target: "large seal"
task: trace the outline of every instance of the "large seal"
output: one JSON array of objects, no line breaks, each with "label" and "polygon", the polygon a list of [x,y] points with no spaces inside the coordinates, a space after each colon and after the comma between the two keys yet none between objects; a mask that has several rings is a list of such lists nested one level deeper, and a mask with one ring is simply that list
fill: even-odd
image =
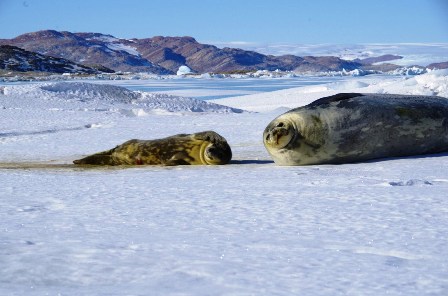
[{"label": "large seal", "polygon": [[289,165],[332,164],[356,162],[380,158],[408,156],[448,151],[448,100],[437,96],[420,96],[406,95],[341,93],[336,95],[319,99],[308,105],[291,110],[274,119],[266,128],[263,135],[264,145],[276,163],[280,165]]},{"label": "large seal", "polygon": [[224,137],[212,131],[206,131],[204,132],[189,134],[180,134],[161,139],[151,140],[130,140],[110,150],[94,154],[73,162],[78,165],[165,165],[169,166],[176,165],[217,165],[226,164],[230,162],[232,155],[231,149]]}]

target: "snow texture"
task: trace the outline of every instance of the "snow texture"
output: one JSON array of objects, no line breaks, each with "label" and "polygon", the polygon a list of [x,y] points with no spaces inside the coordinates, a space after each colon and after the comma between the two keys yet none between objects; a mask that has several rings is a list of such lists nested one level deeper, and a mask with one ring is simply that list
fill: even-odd
[{"label": "snow texture", "polygon": [[146,114],[153,111],[172,112],[220,112],[229,113],[233,112],[240,113],[244,111],[235,108],[231,108],[217,104],[211,103],[196,99],[165,94],[159,94],[136,91],[132,91],[120,86],[93,84],[82,82],[54,82],[56,83],[34,84],[23,86],[7,86],[3,87],[3,92],[6,96],[5,100],[13,100],[20,106],[20,101],[25,99],[35,101],[36,97],[42,102],[33,102],[33,104],[45,104],[55,106],[60,106],[65,109],[79,109],[97,111],[117,112],[130,115],[133,114]]},{"label": "snow texture", "polygon": [[[240,108],[264,111],[259,113],[215,112],[214,105],[207,105],[207,112],[191,112],[192,101],[185,105],[178,97],[139,92],[108,84],[60,83],[0,85],[0,218],[0,295],[418,295],[448,295],[448,154],[431,155],[379,160],[356,164],[291,167],[275,166],[262,145],[262,130],[275,117],[288,108],[301,106],[318,97],[339,92],[364,91],[436,94],[447,97],[448,72],[438,71],[412,78],[353,78],[322,84],[219,100]],[[71,161],[85,155],[107,149],[132,138],[148,139],[212,129],[224,136],[232,147],[234,158],[230,165],[212,166],[79,168],[71,165]],[[127,116],[135,107],[144,111],[148,116]],[[146,105],[154,96],[159,113]],[[247,86],[265,83],[261,80],[247,80]],[[165,99],[171,101],[174,111],[166,109]]]},{"label": "snow texture", "polygon": [[120,42],[120,39],[114,37],[109,35],[102,35],[98,36],[95,36],[91,38],[87,38],[87,40],[98,40],[106,43],[106,45],[110,50],[117,51],[123,51],[135,56],[140,56],[140,55],[136,48],[124,44]]}]

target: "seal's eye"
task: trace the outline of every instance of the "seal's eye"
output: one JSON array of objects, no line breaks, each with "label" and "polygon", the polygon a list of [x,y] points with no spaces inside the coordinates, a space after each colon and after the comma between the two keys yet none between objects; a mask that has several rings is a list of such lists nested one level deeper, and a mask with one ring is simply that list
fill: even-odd
[{"label": "seal's eye", "polygon": [[266,141],[269,141],[270,139],[270,135],[269,133],[266,137]]},{"label": "seal's eye", "polygon": [[282,127],[285,125],[283,124],[285,123],[281,122],[279,123],[278,123],[276,127]]}]

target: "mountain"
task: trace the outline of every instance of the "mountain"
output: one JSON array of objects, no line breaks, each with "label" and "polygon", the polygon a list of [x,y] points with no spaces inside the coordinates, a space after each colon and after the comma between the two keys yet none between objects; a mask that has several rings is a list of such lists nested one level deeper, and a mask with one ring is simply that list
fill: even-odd
[{"label": "mountain", "polygon": [[377,57],[372,57],[361,59],[354,60],[363,64],[369,65],[371,64],[383,62],[395,60],[404,58],[402,56],[387,54],[386,55],[382,55]]},{"label": "mountain", "polygon": [[94,33],[80,33],[60,32],[52,30],[46,30],[21,35],[15,38],[8,40],[0,40],[0,44],[6,44],[16,46],[26,50],[56,57],[64,58],[83,65],[100,65],[118,71],[145,72],[152,72],[158,74],[168,74],[167,70],[150,62],[142,57],[130,46],[126,46],[113,36]]},{"label": "mountain", "polygon": [[448,67],[448,61],[444,62],[434,63],[428,65],[427,68],[432,69],[447,69]]},{"label": "mountain", "polygon": [[205,44],[201,44],[191,37],[167,37],[157,36],[152,38],[140,39],[132,39],[132,43],[136,50],[145,58],[175,73],[181,65],[186,65],[195,72],[200,73],[204,73],[209,72],[218,73],[239,71],[272,70],[294,71],[299,72],[336,71],[344,69],[351,70],[356,69],[361,63],[342,60],[336,57],[301,57],[290,55],[279,56],[265,55],[252,51],[226,47],[222,49],[212,45]]},{"label": "mountain", "polygon": [[265,55],[252,51],[226,47],[221,49],[213,45],[201,44],[191,37],[165,37],[159,36],[142,39],[121,39],[98,33],[82,33],[60,32],[52,30],[46,30],[21,35],[12,39],[0,39],[0,44],[16,46],[37,53],[67,59],[79,64],[87,65],[101,65],[116,71],[143,72],[151,72],[157,74],[174,74],[180,66],[185,65],[197,73],[213,72],[217,73],[241,71],[268,70],[277,70],[303,72],[313,72],[351,70],[359,68],[363,64],[358,61],[348,61],[332,56],[321,56],[317,57],[311,56],[300,57],[292,55],[275,56],[271,55]]},{"label": "mountain", "polygon": [[[62,58],[57,58],[28,51],[14,46],[6,45],[0,45],[0,69],[23,72],[36,71],[58,73],[81,73],[90,74],[99,73],[99,70],[91,67],[87,67]],[[110,72],[110,69],[102,69],[109,72]]]}]

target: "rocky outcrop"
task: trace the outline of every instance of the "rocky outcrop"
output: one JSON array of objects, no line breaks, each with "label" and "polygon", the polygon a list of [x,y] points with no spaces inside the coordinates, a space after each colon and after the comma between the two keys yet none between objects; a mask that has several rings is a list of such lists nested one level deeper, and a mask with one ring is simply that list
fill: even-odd
[{"label": "rocky outcrop", "polygon": [[396,55],[386,54],[387,55],[383,55],[376,57],[372,57],[361,59],[356,59],[355,61],[365,65],[370,65],[376,63],[380,63],[394,60],[401,59],[404,57]]},{"label": "rocky outcrop", "polygon": [[75,63],[66,59],[48,56],[25,50],[14,46],[6,45],[0,45],[0,69],[21,72],[35,71],[57,73],[71,73],[92,74],[107,71],[112,71],[109,69],[103,68],[104,71]]},{"label": "rocky outcrop", "polygon": [[427,68],[430,69],[448,69],[448,60],[447,62],[433,63],[428,65]]},{"label": "rocky outcrop", "polygon": [[100,65],[118,71],[143,72],[152,72],[158,74],[168,74],[167,70],[152,63],[139,55],[139,53],[130,45],[123,44],[120,40],[112,36],[95,33],[80,33],[60,32],[52,30],[46,30],[21,35],[13,39],[5,40],[0,40],[0,44],[7,44],[12,45],[34,52],[46,55],[67,59],[79,64],[83,64]]}]

